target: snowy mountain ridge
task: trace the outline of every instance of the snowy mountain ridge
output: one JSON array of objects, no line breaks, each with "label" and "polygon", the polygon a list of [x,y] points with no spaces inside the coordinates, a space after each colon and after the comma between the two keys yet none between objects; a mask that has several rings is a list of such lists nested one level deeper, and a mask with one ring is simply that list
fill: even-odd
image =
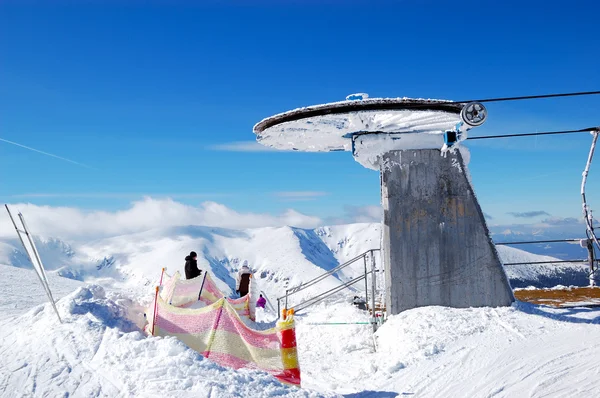
[{"label": "snowy mountain ridge", "polygon": [[[192,250],[199,254],[199,268],[209,270],[217,277],[221,289],[226,293],[232,293],[235,287],[235,275],[242,263],[247,261],[256,274],[256,278],[261,288],[273,298],[283,295],[287,289],[316,277],[340,264],[369,250],[380,248],[381,225],[377,223],[359,223],[343,225],[326,226],[313,229],[305,229],[293,227],[266,227],[240,230],[192,225],[155,228],[146,231],[83,242],[66,242],[57,238],[35,238],[41,256],[47,270],[69,278],[85,281],[110,278],[135,288],[156,283],[164,266],[170,275],[178,270],[183,274],[184,257]],[[559,284],[586,285],[588,280],[583,264],[534,265],[507,266],[507,272],[513,287],[540,286],[553,286]],[[0,239],[0,263],[23,268],[29,268],[29,262],[17,239]],[[503,262],[552,261],[552,257],[536,255],[506,246],[497,246]],[[358,262],[336,275],[344,280],[364,273],[362,262]],[[331,276],[314,288],[307,291],[307,296],[341,284],[335,276]]]}]

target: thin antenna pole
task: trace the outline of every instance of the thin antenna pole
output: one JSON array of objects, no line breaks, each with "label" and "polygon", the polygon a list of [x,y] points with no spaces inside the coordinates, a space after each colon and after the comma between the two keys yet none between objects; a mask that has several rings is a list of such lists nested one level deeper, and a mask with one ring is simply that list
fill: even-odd
[{"label": "thin antenna pole", "polygon": [[39,266],[47,288],[47,291],[51,300],[51,303],[58,317],[60,322],[62,323],[61,319],[55,304],[55,301],[51,292],[50,286],[45,271],[42,261],[36,246],[30,233],[22,213],[18,213],[19,217],[24,228],[24,231],[32,247],[35,256]]},{"label": "thin antenna pole", "polygon": [[[368,306],[368,290],[367,275],[368,277],[367,270],[367,263],[366,259],[367,253],[365,253],[363,258],[364,262],[364,267],[365,285],[365,306]],[[374,309],[371,310],[374,311]]]},{"label": "thin antenna pole", "polygon": [[51,295],[51,292],[49,288],[49,284],[42,261],[36,246],[32,237],[29,232],[28,227],[26,223],[23,215],[19,211],[18,215],[20,219],[24,229],[24,231],[31,245],[34,254],[41,271],[42,276]]},{"label": "thin antenna pole", "polygon": [[[48,298],[51,303],[53,308],[56,313],[61,324],[62,320],[55,305],[53,298],[50,291],[49,284],[45,283],[40,274],[32,257],[21,235],[21,232],[18,227],[7,204],[4,205],[8,213],[12,223],[16,231],[20,241],[28,257],[34,268],[34,271],[40,282],[45,291]],[[23,232],[30,238],[25,225],[23,225],[24,230]],[[23,223],[22,218],[21,221]]]}]

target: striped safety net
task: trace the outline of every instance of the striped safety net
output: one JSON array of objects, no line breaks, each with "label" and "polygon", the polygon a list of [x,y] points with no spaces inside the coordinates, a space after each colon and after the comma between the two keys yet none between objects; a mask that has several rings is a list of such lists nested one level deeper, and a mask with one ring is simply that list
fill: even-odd
[{"label": "striped safety net", "polygon": [[[161,297],[168,303],[174,306],[186,308],[196,304],[199,300],[206,305],[211,305],[224,297],[224,295],[220,290],[208,272],[205,272],[201,275],[195,278],[189,280],[181,279],[181,275],[178,270],[172,277],[166,274],[167,279],[161,290]],[[250,302],[252,295],[252,283],[251,290],[249,294],[241,298],[235,299],[225,298],[229,303],[236,310],[240,316],[246,317],[254,320],[254,316],[251,313],[251,307]]]},{"label": "striped safety net", "polygon": [[[251,322],[242,319],[248,319],[250,314],[249,301],[249,294],[239,299],[226,299],[208,273],[191,280],[181,280],[178,272],[166,281],[160,293],[156,293],[153,309],[147,329],[148,333],[157,336],[175,336],[191,348],[217,363],[236,369],[243,368],[259,369],[268,372],[284,383],[300,386],[300,373],[297,354],[294,318],[290,316],[278,322],[275,327],[267,330],[255,330],[248,326]],[[202,308],[188,308],[199,300],[207,305]],[[199,290],[195,290],[191,286],[197,286]],[[200,279],[199,285],[195,279]]]}]

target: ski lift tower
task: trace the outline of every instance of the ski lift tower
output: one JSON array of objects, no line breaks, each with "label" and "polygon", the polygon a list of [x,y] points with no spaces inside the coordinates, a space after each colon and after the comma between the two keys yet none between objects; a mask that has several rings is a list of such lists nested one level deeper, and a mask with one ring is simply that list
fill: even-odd
[{"label": "ski lift tower", "polygon": [[433,305],[454,307],[509,306],[515,299],[471,184],[467,168],[468,153],[459,148],[459,143],[467,138],[467,131],[482,124],[488,115],[482,103],[458,103],[449,101],[400,98],[370,98],[365,94],[352,94],[344,101],[296,109],[264,119],[255,125],[253,130],[260,144],[278,149],[314,152],[349,151],[361,165],[380,172],[382,205],[384,209],[382,231],[382,256],[385,269],[387,315],[393,315],[412,308]]}]

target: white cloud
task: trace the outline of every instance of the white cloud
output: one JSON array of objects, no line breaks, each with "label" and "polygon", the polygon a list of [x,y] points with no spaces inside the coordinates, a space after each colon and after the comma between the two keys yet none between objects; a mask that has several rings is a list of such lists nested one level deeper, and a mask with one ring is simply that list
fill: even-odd
[{"label": "white cloud", "polygon": [[377,223],[382,222],[383,216],[383,210],[381,206],[376,206],[372,205],[370,206],[345,206],[344,208],[345,214],[340,217],[332,217],[326,220],[328,225],[358,223]]},{"label": "white cloud", "polygon": [[279,192],[276,192],[272,195],[288,201],[300,201],[313,200],[318,197],[329,195],[329,192],[313,191],[283,191]]},{"label": "white cloud", "polygon": [[10,195],[11,198],[81,198],[104,199],[133,199],[146,197],[161,198],[206,198],[232,196],[232,194],[220,193],[181,193],[159,194],[129,193],[26,193],[22,194],[18,194]]},{"label": "white cloud", "polygon": [[517,235],[530,236],[551,239],[557,239],[572,238],[577,239],[585,237],[585,225],[583,219],[569,217],[565,218],[559,217],[551,217],[538,222],[523,224],[504,224],[490,225],[490,229],[493,235]]},{"label": "white cloud", "polygon": [[212,150],[219,151],[244,152],[254,152],[277,151],[281,152],[284,150],[280,150],[262,145],[255,141],[239,141],[235,142],[231,142],[222,144],[217,144],[207,147]]},{"label": "white cloud", "polygon": [[[320,218],[303,214],[291,209],[277,215],[256,213],[240,213],[221,204],[207,201],[197,206],[191,206],[169,199],[155,199],[147,197],[142,200],[133,202],[129,209],[114,212],[100,211],[85,211],[78,208],[42,206],[26,203],[9,205],[15,216],[18,211],[22,212],[33,234],[75,239],[87,239],[139,232],[154,228],[187,225],[199,225],[238,229],[289,225],[304,228],[314,228],[323,224]],[[0,237],[17,237],[6,212],[0,213]]]}]

